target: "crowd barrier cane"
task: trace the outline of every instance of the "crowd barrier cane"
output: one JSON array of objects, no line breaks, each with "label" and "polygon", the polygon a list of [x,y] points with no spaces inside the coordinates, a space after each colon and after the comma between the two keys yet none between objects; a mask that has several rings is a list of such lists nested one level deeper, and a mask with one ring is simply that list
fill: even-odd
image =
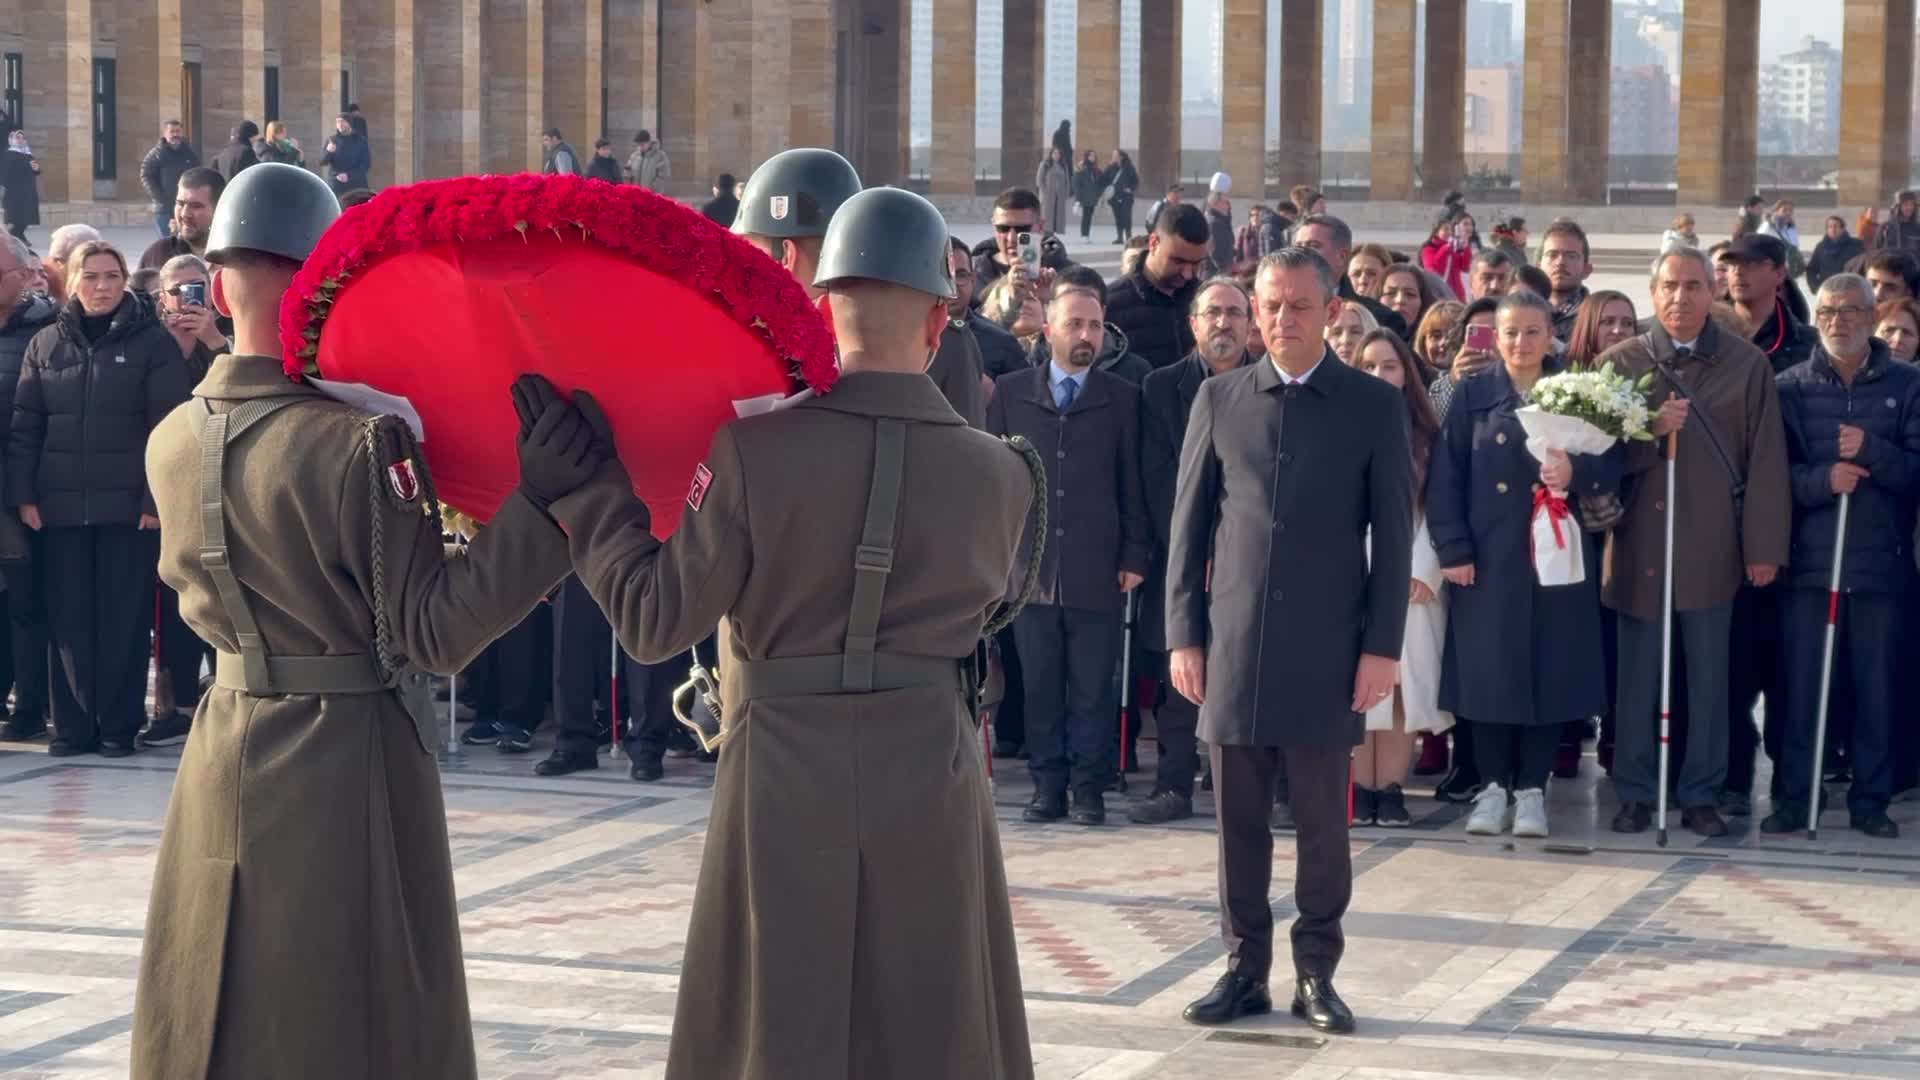
[{"label": "crowd barrier cane", "polygon": [[1677,494],[1676,470],[1678,430],[1667,435],[1666,458],[1666,507],[1662,604],[1661,668],[1662,672],[1659,724],[1658,771],[1656,801],[1657,845],[1664,848],[1668,843],[1668,789],[1670,757],[1672,670],[1672,649],[1675,531]]},{"label": "crowd barrier cane", "polygon": [[1816,840],[1821,806],[1824,794],[1823,769],[1826,731],[1830,698],[1832,669],[1837,633],[1837,621],[1850,499],[1850,493],[1841,493],[1829,593],[1821,670],[1819,706],[1816,718],[1807,830],[1808,840]]},{"label": "crowd barrier cane", "polygon": [[1128,709],[1133,695],[1131,664],[1132,644],[1136,618],[1136,601],[1138,588],[1126,592],[1124,608],[1119,720],[1118,791],[1125,794],[1128,790],[1127,770],[1129,747]]}]

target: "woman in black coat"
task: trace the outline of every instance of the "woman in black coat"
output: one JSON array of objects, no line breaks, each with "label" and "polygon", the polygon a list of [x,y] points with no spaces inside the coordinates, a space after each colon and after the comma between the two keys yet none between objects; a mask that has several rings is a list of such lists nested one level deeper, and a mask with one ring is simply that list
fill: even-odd
[{"label": "woman in black coat", "polygon": [[11,131],[8,146],[0,149],[0,201],[0,213],[5,219],[8,231],[23,241],[27,241],[27,228],[40,225],[40,200],[38,182],[41,166],[37,158],[29,152],[25,132]]},{"label": "woman in black coat", "polygon": [[1861,238],[1850,234],[1844,219],[1838,216],[1830,216],[1826,219],[1824,236],[1817,244],[1806,265],[1805,278],[1809,289],[1817,291],[1826,278],[1844,272],[1848,261],[1865,252],[1866,248]]},{"label": "woman in black coat", "polygon": [[1125,245],[1133,236],[1133,213],[1135,194],[1139,181],[1138,173],[1129,155],[1124,151],[1116,149],[1111,156],[1104,178],[1112,190],[1108,200],[1113,213],[1116,235],[1115,243]]},{"label": "woman in black coat", "polygon": [[181,350],[148,305],[126,291],[126,263],[109,243],[82,244],[68,259],[70,300],[54,324],[39,332],[28,346],[14,402],[7,465],[7,501],[39,537],[49,598],[49,637],[56,658],[51,697],[56,734],[49,753],[64,756],[95,751],[112,758],[131,754],[143,717],[148,633],[153,624],[155,546],[159,524],[145,480],[144,451],[149,432],[189,391]]},{"label": "woman in black coat", "polygon": [[1571,586],[1541,587],[1532,564],[1531,540],[1537,487],[1569,492],[1568,541],[1581,544],[1577,499],[1618,491],[1623,451],[1618,445],[1601,455],[1570,455],[1550,450],[1544,464],[1533,459],[1516,412],[1538,377],[1551,372],[1552,311],[1543,299],[1523,291],[1503,299],[1496,314],[1496,340],[1500,362],[1459,382],[1432,465],[1427,504],[1430,532],[1448,585],[1449,623],[1441,670],[1439,706],[1474,724],[1473,747],[1485,787],[1475,801],[1468,832],[1495,836],[1507,828],[1510,793],[1515,836],[1547,836],[1544,788],[1555,757],[1562,723],[1601,714],[1607,708],[1598,583],[1594,576]]},{"label": "woman in black coat", "polygon": [[1073,175],[1073,193],[1081,211],[1080,234],[1083,240],[1089,238],[1095,212],[1108,179],[1108,174],[1097,164],[1093,150],[1088,150],[1084,154]]}]

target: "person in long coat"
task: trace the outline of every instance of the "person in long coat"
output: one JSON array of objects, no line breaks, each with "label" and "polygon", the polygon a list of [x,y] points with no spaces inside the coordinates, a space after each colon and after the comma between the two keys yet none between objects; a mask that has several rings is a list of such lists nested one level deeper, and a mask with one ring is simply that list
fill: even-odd
[{"label": "person in long coat", "polygon": [[[194,398],[167,415],[148,441],[146,463],[161,526],[160,577],[180,594],[181,617],[220,653],[215,685],[201,699],[174,784],[152,888],[134,1007],[131,1074],[134,1080],[416,1080],[468,1080],[477,1076],[445,815],[434,751],[437,726],[423,672],[454,673],[523,616],[568,572],[565,538],[536,502],[535,473],[523,463],[521,484],[461,558],[446,556],[438,516],[425,513],[430,481],[404,422],[373,418],[285,375],[277,317],[293,264],[259,259],[215,273],[213,299],[235,316],[237,355],[220,355]],[[203,436],[269,406],[280,406],[228,440],[218,482],[203,484]],[[246,170],[234,189],[290,172],[331,203],[317,176],[269,163]],[[318,216],[285,191],[270,192],[287,211],[281,230]],[[557,414],[546,432],[560,438],[577,433]],[[590,474],[597,455],[574,469],[572,484]],[[549,470],[540,502],[559,493]],[[258,637],[237,629],[250,611]],[[232,233],[216,216],[214,242]],[[231,571],[223,589],[212,568]]]},{"label": "person in long coat", "polygon": [[[1547,835],[1544,790],[1565,721],[1601,714],[1607,706],[1597,579],[1589,576],[1574,586],[1540,586],[1531,551],[1537,488],[1566,491],[1569,502],[1618,492],[1623,450],[1617,445],[1602,455],[1568,455],[1550,450],[1542,463],[1526,450],[1526,434],[1516,415],[1535,379],[1553,372],[1547,360],[1552,340],[1551,309],[1537,295],[1510,293],[1498,309],[1496,342],[1503,361],[1460,382],[1445,423],[1428,493],[1428,522],[1448,586],[1449,624],[1440,685],[1440,706],[1476,724],[1473,746],[1485,786],[1476,800],[1468,831],[1498,835],[1510,822],[1517,837]],[[1577,509],[1570,506],[1562,523],[1568,544],[1583,544]]]},{"label": "person in long coat", "polygon": [[1035,191],[1040,196],[1042,219],[1046,230],[1056,235],[1064,235],[1071,220],[1072,192],[1073,186],[1071,161],[1056,148],[1051,150],[1035,173]]},{"label": "person in long coat", "polygon": [[[942,299],[917,286],[842,272],[889,260],[945,272],[946,224],[924,199],[879,187],[853,196],[830,221],[817,282],[828,288],[842,374],[828,393],[722,427],[693,483],[678,529],[664,545],[649,533],[650,515],[617,465],[553,508],[570,537],[576,569],[631,655],[650,663],[684,651],[722,623],[722,747],[666,1066],[669,1080],[817,1077],[838,1080],[1027,1080],[1033,1073],[1004,868],[974,714],[958,674],[1008,584],[1035,487],[1028,465],[1001,441],[967,426],[922,371],[949,317]],[[890,489],[880,465],[899,464],[891,545],[862,544],[875,499]],[[877,597],[856,602],[856,549],[867,567],[892,566]],[[841,262],[862,236],[887,235],[893,244]],[[849,666],[871,665],[871,679],[849,678]],[[938,221],[918,239],[917,215]],[[890,216],[879,234],[859,232]]]},{"label": "person in long coat", "polygon": [[[1301,917],[1292,929],[1294,1009],[1320,1031],[1352,1031],[1354,1019],[1331,985],[1345,944],[1340,924],[1352,890],[1346,807],[1351,752],[1362,740],[1362,711],[1389,697],[1401,647],[1411,574],[1413,519],[1412,460],[1401,393],[1380,379],[1342,365],[1323,341],[1325,325],[1339,309],[1338,274],[1313,250],[1288,247],[1270,257],[1256,280],[1256,306],[1270,350],[1266,361],[1206,379],[1197,392],[1184,440],[1170,530],[1167,636],[1175,688],[1200,705],[1200,736],[1211,748],[1220,834],[1223,928],[1229,952],[1229,969],[1209,994],[1189,1006],[1184,1016],[1195,1023],[1223,1023],[1272,1008],[1266,984],[1273,960],[1269,812],[1283,761],[1298,839],[1295,903]],[[1371,560],[1363,540],[1371,528]]]}]

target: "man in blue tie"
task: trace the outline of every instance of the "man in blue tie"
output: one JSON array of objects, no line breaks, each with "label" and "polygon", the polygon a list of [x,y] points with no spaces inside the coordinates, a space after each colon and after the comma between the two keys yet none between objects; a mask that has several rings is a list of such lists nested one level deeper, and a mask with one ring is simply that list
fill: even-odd
[{"label": "man in blue tie", "polygon": [[1098,292],[1086,286],[1058,287],[1049,307],[1045,333],[1051,358],[1047,364],[1004,375],[996,381],[987,416],[987,430],[998,435],[1022,435],[1038,449],[1049,473],[1048,537],[1035,596],[1013,625],[1024,683],[1026,742],[1036,792],[1024,816],[1031,822],[1055,821],[1070,814],[1078,825],[1105,823],[1103,792],[1116,767],[1118,711],[1113,678],[1122,640],[1122,608],[1126,593],[1139,586],[1150,563],[1150,534],[1138,463],[1138,390],[1127,380],[1093,367],[1105,341],[1105,310]]}]

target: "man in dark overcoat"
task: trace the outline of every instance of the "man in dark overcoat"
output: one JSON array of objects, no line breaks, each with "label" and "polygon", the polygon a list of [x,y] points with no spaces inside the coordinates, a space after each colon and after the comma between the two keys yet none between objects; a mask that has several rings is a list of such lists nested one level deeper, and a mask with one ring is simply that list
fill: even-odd
[{"label": "man in dark overcoat", "polygon": [[[1252,300],[1245,288],[1234,278],[1216,277],[1204,283],[1193,298],[1189,320],[1198,347],[1183,360],[1148,374],[1142,392],[1140,451],[1142,484],[1154,540],[1154,564],[1143,593],[1136,631],[1143,653],[1158,660],[1153,670],[1166,677],[1165,572],[1180,454],[1193,402],[1206,378],[1242,367],[1256,359],[1246,350],[1252,327]],[[1158,824],[1191,816],[1196,765],[1198,713],[1194,703],[1167,686],[1153,713],[1159,749],[1154,789],[1129,810],[1135,823]]]},{"label": "man in dark overcoat", "polygon": [[1184,1014],[1195,1023],[1221,1023],[1270,1010],[1272,836],[1267,826],[1276,772],[1284,761],[1298,834],[1293,1012],[1324,1032],[1351,1032],[1354,1018],[1331,984],[1345,944],[1340,923],[1352,894],[1346,808],[1351,751],[1362,742],[1363,712],[1386,698],[1395,682],[1412,573],[1413,483],[1405,404],[1398,389],[1340,362],[1324,344],[1324,327],[1340,312],[1339,276],[1316,252],[1290,247],[1263,260],[1256,279],[1256,310],[1269,351],[1267,360],[1202,382],[1185,435],[1170,533],[1167,634],[1174,688],[1201,706],[1200,735],[1211,747],[1219,825],[1224,934],[1230,959],[1227,973]]},{"label": "man in dark overcoat", "polygon": [[652,537],[649,513],[616,463],[553,510],[567,530],[577,571],[634,657],[653,662],[684,651],[723,620],[720,760],[668,1054],[668,1080],[762,1077],[868,1080],[1029,1080],[1033,1073],[1009,899],[966,672],[984,626],[1004,595],[1034,491],[1033,464],[998,440],[966,426],[924,372],[949,318],[948,227],[929,202],[899,188],[873,188],[848,198],[830,222],[819,260],[841,356],[841,376],[827,393],[721,427],[688,495],[688,508],[668,542]]}]

